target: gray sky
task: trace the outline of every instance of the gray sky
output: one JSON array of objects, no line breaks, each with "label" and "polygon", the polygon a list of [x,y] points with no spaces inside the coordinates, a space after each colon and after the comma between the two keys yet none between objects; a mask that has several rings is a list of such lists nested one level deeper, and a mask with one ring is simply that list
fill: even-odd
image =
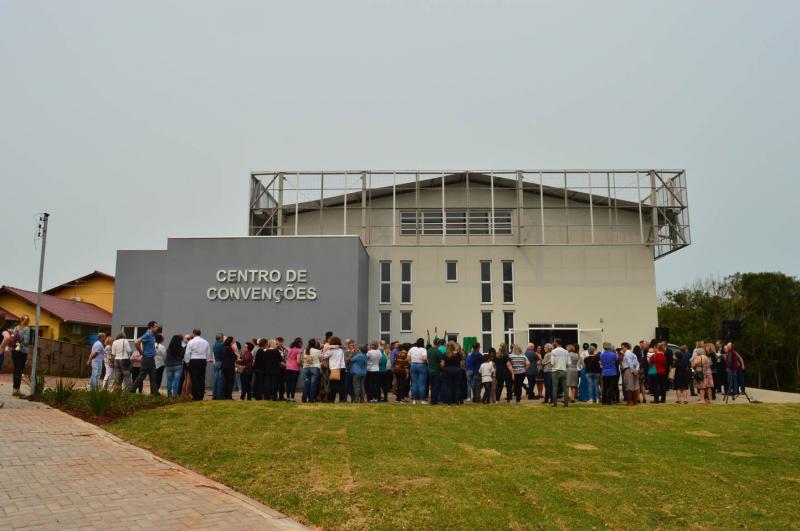
[{"label": "gray sky", "polygon": [[167,236],[218,236],[247,234],[248,171],[257,169],[530,168],[687,168],[693,245],[657,262],[658,290],[682,287],[698,278],[741,271],[778,270],[800,276],[797,228],[800,155],[800,1],[459,2],[69,1],[0,0],[0,177],[5,246],[0,253],[0,283],[35,289],[39,254],[33,244],[36,212],[51,212],[46,287],[97,269],[114,273],[116,249],[164,248]]}]

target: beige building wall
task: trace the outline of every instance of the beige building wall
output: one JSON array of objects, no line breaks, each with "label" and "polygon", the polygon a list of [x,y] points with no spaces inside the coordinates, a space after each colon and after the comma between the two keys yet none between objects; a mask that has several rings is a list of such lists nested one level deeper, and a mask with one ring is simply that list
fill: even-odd
[{"label": "beige building wall", "polygon": [[[468,201],[472,211],[490,211],[493,197],[496,210],[510,211],[512,220],[512,235],[479,236],[446,235],[447,244],[537,244],[622,244],[643,243],[650,235],[649,212],[643,211],[640,219],[638,208],[618,202],[616,209],[596,204],[603,197],[595,195],[592,207],[586,201],[578,201],[558,195],[526,191],[522,195],[522,204],[520,209],[516,190],[496,187],[493,194],[488,186],[473,182],[468,189],[464,182],[445,186],[445,210],[466,210]],[[346,210],[341,204],[326,206],[321,211],[299,212],[297,224],[297,235],[338,235],[345,234],[361,235],[365,245],[395,245],[441,244],[442,235],[406,236],[400,234],[401,212],[416,210],[415,193],[407,188],[399,188],[393,201],[392,195],[370,198],[362,214],[361,201],[350,196]],[[443,207],[441,188],[420,189],[419,208],[426,211],[440,211]],[[286,204],[284,212],[283,235],[295,235],[295,218],[292,204]]]},{"label": "beige building wall", "polygon": [[[361,202],[348,204],[346,215],[342,205],[301,213],[296,222],[298,235],[343,234],[361,235],[370,259],[370,289],[369,338],[378,339],[380,312],[391,312],[390,337],[410,342],[437,328],[440,336],[446,331],[481,338],[481,311],[492,311],[493,346],[503,340],[503,311],[513,311],[517,343],[527,343],[527,325],[535,323],[575,323],[581,328],[579,342],[634,341],[651,338],[657,325],[655,271],[652,248],[641,242],[649,237],[646,212],[641,219],[637,208],[607,208],[554,195],[525,192],[520,210],[516,189],[494,189],[495,210],[510,210],[512,215],[512,235],[447,235],[443,243],[442,235],[406,236],[400,234],[400,211],[415,210],[415,192],[395,195],[393,225],[393,197],[372,198],[362,215]],[[490,187],[472,182],[468,198],[472,210],[489,210],[492,200]],[[467,209],[467,192],[464,182],[445,187],[445,209]],[[502,265],[503,260],[513,261],[514,303],[502,303]],[[380,261],[391,261],[391,303],[379,303]],[[491,260],[492,303],[481,304],[480,261]],[[412,262],[412,304],[401,304],[401,261]],[[420,209],[442,209],[441,189],[423,189],[420,194]],[[283,235],[294,235],[296,226],[291,204],[285,206]],[[445,281],[445,262],[457,261],[458,282]],[[412,332],[400,332],[402,311],[412,311]]]},{"label": "beige building wall", "polygon": [[[452,247],[432,248],[368,247],[367,251],[371,258],[369,331],[373,339],[379,336],[379,312],[391,311],[391,336],[402,341],[412,341],[437,327],[441,337],[445,331],[481,338],[481,311],[492,311],[493,346],[503,340],[503,311],[514,311],[514,328],[522,331],[515,341],[527,344],[527,325],[535,323],[576,323],[581,330],[579,338],[580,342],[623,341],[633,342],[652,337],[657,323],[655,273],[652,251],[645,246],[518,247],[514,246],[493,247]],[[391,261],[391,304],[379,304],[379,263],[384,260]],[[412,304],[400,304],[400,263],[405,260],[412,263]],[[505,259],[513,262],[514,303],[503,303],[501,263]],[[491,260],[492,303],[481,304],[480,265],[481,260]],[[400,333],[400,311],[412,311],[412,333]],[[457,260],[458,282],[445,282],[445,263]]]}]

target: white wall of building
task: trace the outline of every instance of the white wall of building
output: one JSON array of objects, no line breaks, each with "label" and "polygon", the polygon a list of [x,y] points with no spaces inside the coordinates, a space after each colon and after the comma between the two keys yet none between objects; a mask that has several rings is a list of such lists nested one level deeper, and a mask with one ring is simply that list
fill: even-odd
[{"label": "white wall of building", "polygon": [[[393,197],[372,198],[362,216],[361,204],[348,204],[346,216],[342,206],[299,214],[296,234],[351,234],[361,236],[370,259],[369,312],[369,334],[378,339],[380,312],[391,312],[390,337],[410,342],[438,328],[440,336],[446,331],[481,338],[481,311],[492,311],[493,345],[497,345],[503,338],[503,312],[513,311],[515,329],[522,330],[532,323],[576,323],[581,329],[580,342],[633,341],[651,338],[657,325],[655,271],[652,248],[640,242],[648,237],[650,226],[641,223],[637,209],[611,209],[568,199],[554,195],[543,195],[543,204],[538,193],[524,192],[520,211],[516,189],[494,189],[494,208],[512,211],[512,235],[446,236],[444,243],[441,235],[400,236],[400,211],[415,209],[415,192],[395,195],[393,225]],[[445,187],[445,209],[467,209],[467,187],[463,182]],[[471,183],[468,202],[473,210],[487,210],[493,204],[489,186]],[[514,302],[503,304],[501,261],[513,261]],[[391,261],[391,303],[379,303],[380,261]],[[481,303],[480,261],[491,260],[492,303]],[[412,263],[412,303],[407,305],[400,302],[402,260]],[[420,209],[442,209],[441,189],[423,189],[420,195]],[[294,235],[295,222],[291,205],[286,205],[283,235]],[[458,282],[445,281],[445,263],[450,260],[458,262]],[[401,332],[401,315],[405,311],[412,311],[412,331]],[[515,341],[526,344],[528,335],[523,332]],[[542,213],[546,244],[542,245]],[[522,212],[521,232],[516,217]]]},{"label": "white wall of building", "polygon": [[[370,281],[369,332],[374,337],[379,337],[379,312],[391,311],[391,337],[411,342],[437,327],[441,336],[445,330],[464,336],[481,336],[481,311],[492,311],[493,346],[502,341],[504,311],[513,311],[515,329],[526,329],[531,323],[574,323],[584,330],[604,330],[581,333],[580,342],[600,342],[604,339],[618,344],[622,341],[632,342],[651,338],[657,325],[655,270],[651,250],[645,246],[519,247],[515,246],[483,247],[454,246],[437,248],[421,247],[370,247]],[[391,261],[391,304],[379,304],[379,263],[384,260]],[[406,260],[412,263],[412,304],[400,304],[400,262]],[[513,262],[514,303],[502,303],[502,264],[505,259]],[[480,263],[491,259],[491,304],[481,303]],[[412,311],[412,333],[400,333],[400,311]],[[445,265],[448,260],[457,261],[458,282],[445,282]],[[527,334],[515,340],[526,344]]]}]

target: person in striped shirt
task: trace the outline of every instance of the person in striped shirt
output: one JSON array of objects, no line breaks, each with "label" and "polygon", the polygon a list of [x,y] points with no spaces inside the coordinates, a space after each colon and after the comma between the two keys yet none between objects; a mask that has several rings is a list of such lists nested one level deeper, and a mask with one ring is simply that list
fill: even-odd
[{"label": "person in striped shirt", "polygon": [[513,380],[514,396],[516,403],[519,403],[521,399],[523,383],[526,375],[526,371],[530,364],[528,358],[523,354],[519,345],[513,344],[509,355],[507,364],[512,374]]}]

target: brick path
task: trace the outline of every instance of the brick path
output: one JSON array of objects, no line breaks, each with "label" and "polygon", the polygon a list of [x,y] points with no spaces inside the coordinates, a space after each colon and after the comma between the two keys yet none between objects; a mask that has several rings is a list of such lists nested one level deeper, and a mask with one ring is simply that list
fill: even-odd
[{"label": "brick path", "polygon": [[125,442],[101,429],[46,406],[10,397],[10,384],[3,382],[0,386],[0,399],[5,405],[0,411],[0,530],[15,529],[306,529],[295,521],[222,485]]}]

